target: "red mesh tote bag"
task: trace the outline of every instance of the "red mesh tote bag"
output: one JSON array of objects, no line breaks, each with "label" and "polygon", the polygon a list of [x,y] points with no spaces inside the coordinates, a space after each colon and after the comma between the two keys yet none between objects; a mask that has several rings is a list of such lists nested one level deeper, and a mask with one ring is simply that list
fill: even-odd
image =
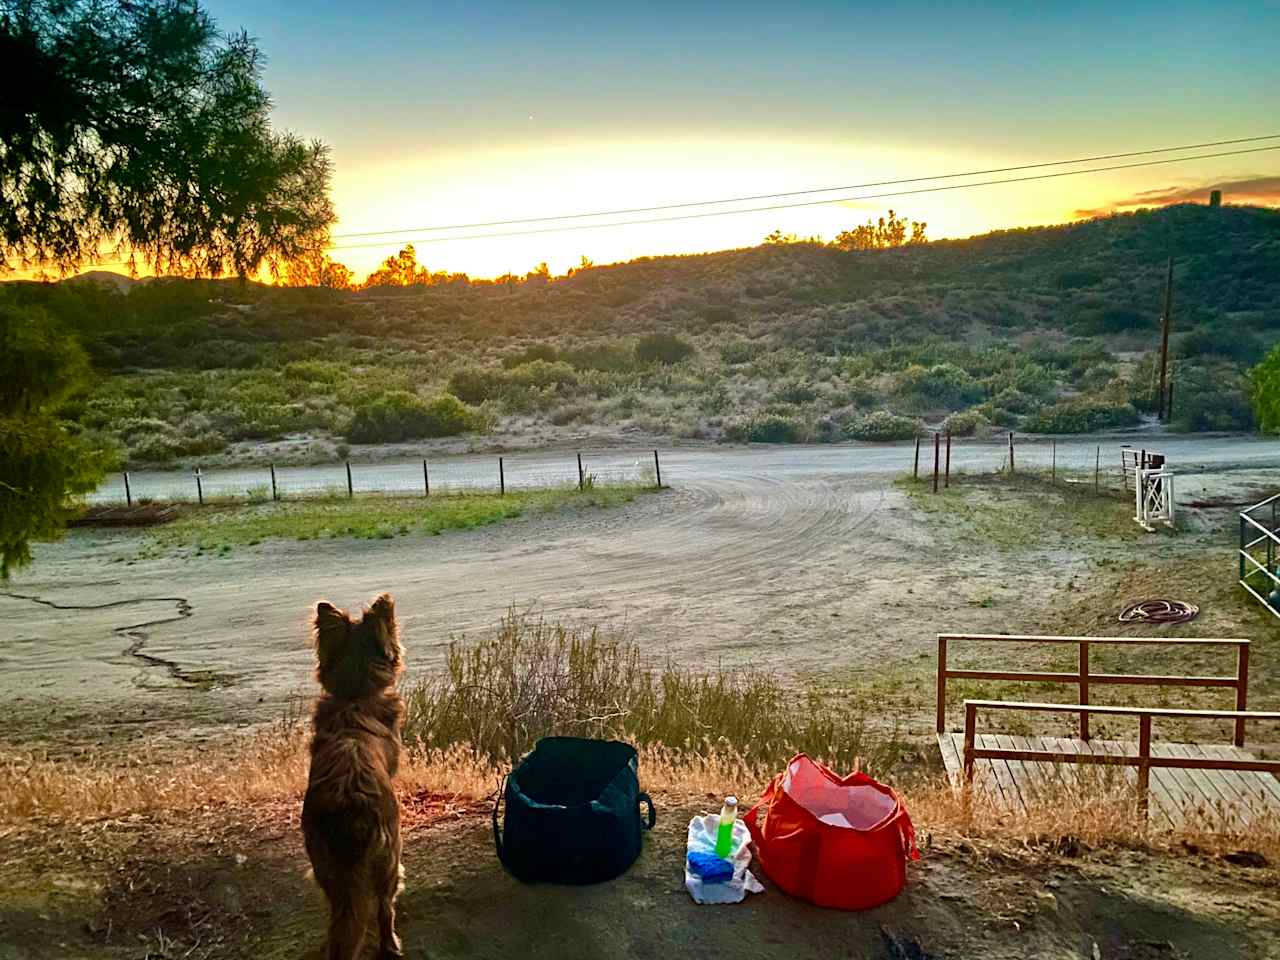
[{"label": "red mesh tote bag", "polygon": [[757,847],[760,865],[770,880],[785,892],[821,906],[847,910],[871,909],[896,897],[905,883],[907,859],[918,859],[913,825],[901,800],[892,789],[859,772],[842,778],[800,753],[767,787],[759,803],[743,817]]}]

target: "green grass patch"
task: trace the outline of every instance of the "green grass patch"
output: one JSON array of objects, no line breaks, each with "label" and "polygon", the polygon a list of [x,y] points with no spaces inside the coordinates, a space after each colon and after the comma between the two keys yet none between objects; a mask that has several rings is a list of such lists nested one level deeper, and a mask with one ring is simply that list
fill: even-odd
[{"label": "green grass patch", "polygon": [[236,547],[256,545],[267,540],[309,540],[339,538],[386,539],[412,534],[439,534],[448,530],[465,530],[490,525],[536,512],[573,508],[610,508],[630,501],[649,488],[637,485],[597,486],[590,490],[562,489],[510,492],[504,496],[488,493],[454,493],[420,497],[370,497],[283,501],[234,506],[222,505],[190,508],[183,517],[150,533],[148,553],[193,546],[198,552],[226,554]]},{"label": "green grass patch", "polygon": [[947,525],[949,535],[962,542],[980,543],[1001,549],[1027,549],[1064,539],[1133,540],[1146,535],[1132,520],[1132,503],[1082,485],[1055,484],[1034,477],[995,475],[953,475],[951,486],[933,493],[931,481],[902,478],[895,485],[908,496],[914,508]]}]

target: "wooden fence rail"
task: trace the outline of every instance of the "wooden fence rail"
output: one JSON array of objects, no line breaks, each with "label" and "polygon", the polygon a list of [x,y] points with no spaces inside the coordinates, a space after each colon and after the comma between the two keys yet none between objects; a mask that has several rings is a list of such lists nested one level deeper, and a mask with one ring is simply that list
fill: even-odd
[{"label": "wooden fence rail", "polygon": [[[1041,636],[982,634],[938,634],[936,726],[938,734],[946,731],[946,684],[949,679],[1017,681],[1070,683],[1077,687],[1079,704],[1072,712],[1079,712],[1080,740],[1089,741],[1089,714],[1118,708],[1090,707],[1090,686],[1112,684],[1170,686],[1219,687],[1235,689],[1235,708],[1232,714],[1244,714],[1247,709],[1247,696],[1250,641],[1246,639],[1194,638]],[[1235,676],[1188,676],[1093,673],[1090,669],[1090,646],[1102,644],[1116,646],[1197,646],[1234,648],[1236,652]],[[948,667],[949,648],[960,641],[1050,644],[1075,644],[1078,649],[1078,668],[1076,672],[1012,671],[953,669]],[[1244,746],[1246,716],[1235,716],[1234,745],[1240,748]]]},{"label": "wooden fence rail", "polygon": [[[1234,710],[1196,710],[1173,708],[1151,708],[986,700],[966,700],[963,749],[963,781],[967,792],[973,781],[975,759],[990,759],[1010,761],[1117,765],[1137,767],[1138,801],[1144,814],[1148,809],[1150,788],[1150,769],[1157,768],[1199,769],[1245,772],[1267,772],[1280,777],[1280,760],[1245,760],[1209,757],[1152,756],[1152,720],[1156,717],[1171,717],[1187,719],[1232,719],[1238,727],[1248,721],[1280,721],[1280,712],[1249,712]],[[1116,716],[1136,716],[1139,720],[1139,737],[1136,755],[1082,753],[988,748],[976,747],[978,710],[1023,710],[1060,713],[1102,714]]]}]

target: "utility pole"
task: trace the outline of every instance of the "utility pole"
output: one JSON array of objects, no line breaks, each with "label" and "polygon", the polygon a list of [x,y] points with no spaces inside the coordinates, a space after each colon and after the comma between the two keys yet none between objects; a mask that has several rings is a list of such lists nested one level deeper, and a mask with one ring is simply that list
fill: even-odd
[{"label": "utility pole", "polygon": [[1158,416],[1161,421],[1167,420],[1167,371],[1169,338],[1172,319],[1173,274],[1172,257],[1168,261],[1167,275],[1165,289],[1162,322],[1162,336],[1158,407]]}]

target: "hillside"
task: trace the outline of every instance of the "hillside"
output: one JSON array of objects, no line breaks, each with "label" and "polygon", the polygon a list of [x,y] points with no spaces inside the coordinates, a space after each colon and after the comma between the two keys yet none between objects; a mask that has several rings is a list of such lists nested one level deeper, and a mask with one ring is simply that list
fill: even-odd
[{"label": "hillside", "polygon": [[[8,299],[42,306],[78,331],[100,376],[91,391],[68,406],[67,417],[125,443],[134,462],[213,456],[232,442],[302,433],[354,442],[392,441],[489,429],[502,439],[536,432],[542,439],[597,433],[783,442],[907,438],[923,425],[947,422],[955,433],[1012,428],[1025,431],[1072,432],[1131,425],[1152,405],[1154,358],[1167,257],[1175,268],[1175,430],[1251,430],[1244,374],[1280,337],[1280,210],[1183,205],[1066,225],[1024,229],[883,251],[847,252],[805,242],[690,256],[654,258],[509,284],[463,282],[351,292],[276,288],[233,281],[164,281],[120,287],[108,284],[5,284]],[[446,390],[466,402],[436,401]]]}]

